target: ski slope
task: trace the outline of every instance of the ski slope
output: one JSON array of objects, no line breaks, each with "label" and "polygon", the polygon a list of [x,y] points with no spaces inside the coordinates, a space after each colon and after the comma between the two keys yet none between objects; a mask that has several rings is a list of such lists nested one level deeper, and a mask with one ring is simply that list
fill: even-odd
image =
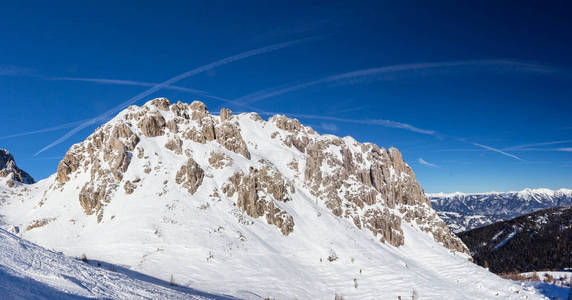
[{"label": "ski slope", "polygon": [[[4,230],[0,229],[0,299],[84,299],[88,298],[121,299],[192,299],[196,300],[217,299],[234,299],[231,297],[209,294],[187,288],[165,287],[166,283],[160,284],[135,279],[124,274],[110,271],[103,267],[95,267],[80,260],[67,257],[62,254],[47,250],[30,242],[25,241]],[[133,273],[133,277],[138,276]]]}]

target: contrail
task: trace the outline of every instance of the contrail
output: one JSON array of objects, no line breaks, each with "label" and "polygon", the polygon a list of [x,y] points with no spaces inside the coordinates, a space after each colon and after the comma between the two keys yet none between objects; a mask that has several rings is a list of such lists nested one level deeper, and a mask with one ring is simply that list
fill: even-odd
[{"label": "contrail", "polygon": [[235,100],[243,102],[250,103],[296,91],[321,84],[340,81],[346,81],[355,80],[361,78],[369,78],[384,74],[408,71],[413,71],[435,69],[455,67],[495,67],[502,70],[513,71],[519,71],[539,73],[551,73],[556,71],[545,66],[509,60],[468,60],[466,61],[438,62],[430,63],[425,63],[405,64],[366,69],[338,74],[307,82],[289,86],[262,90],[241,97]]},{"label": "contrail", "polygon": [[[118,85],[122,85],[141,86],[152,87],[157,85],[161,83],[148,82],[127,80],[111,79],[103,78],[96,78],[74,77],[54,77],[50,80],[67,81],[72,81],[91,82],[96,83]],[[182,91],[204,95],[207,94],[205,91],[189,88],[176,86],[163,87],[166,89]]]},{"label": "contrail", "polygon": [[9,135],[0,137],[0,140],[23,136],[25,136],[49,132],[60,130],[73,127],[86,121],[88,120],[81,120],[76,122],[68,123],[43,129],[25,132]]},{"label": "contrail", "polygon": [[[161,83],[146,82],[127,80],[112,79],[102,78],[94,78],[72,77],[53,77],[47,79],[53,80],[76,81],[89,82],[105,84],[120,85],[143,86],[153,87]],[[225,98],[217,96],[210,94],[206,91],[183,87],[179,86],[170,85],[162,88],[167,89],[181,91],[199,95],[203,97],[212,99],[231,104],[248,108],[250,107],[241,103],[236,102],[230,99]]]},{"label": "contrail", "polygon": [[[325,120],[335,121],[349,123],[373,125],[377,125],[385,127],[401,129],[426,135],[434,136],[440,138],[449,138],[464,143],[470,144],[477,147],[491,151],[522,161],[520,157],[514,155],[493,147],[468,141],[466,139],[453,136],[446,135],[433,130],[419,128],[410,124],[388,120],[382,119],[363,120],[357,119],[348,119],[336,117],[301,114],[288,114],[289,116],[301,118]],[[268,115],[273,115],[277,113],[269,112],[261,112],[261,114]]]},{"label": "contrail", "polygon": [[23,67],[16,66],[12,65],[0,65],[0,76],[23,76],[36,77],[37,75],[36,70],[34,69]]},{"label": "contrail", "polygon": [[526,148],[514,150],[515,151],[528,151],[547,152],[572,152],[572,147],[562,147],[558,148]]},{"label": "contrail", "polygon": [[426,161],[422,158],[419,158],[418,161],[420,163],[423,165],[430,167],[436,168],[439,166],[437,165]]},{"label": "contrail", "polygon": [[522,161],[522,159],[517,156],[503,151],[499,149],[494,148],[489,146],[477,143],[470,143],[473,144],[475,146],[488,150],[499,153],[506,156],[511,157],[517,160]]},{"label": "contrail", "polygon": [[[428,135],[439,135],[436,131],[432,130],[422,129],[409,124],[389,120],[381,119],[367,119],[363,120],[357,119],[348,119],[336,117],[315,115],[301,114],[287,114],[290,116],[299,118],[316,119],[322,120],[337,121],[341,122],[371,125],[377,125],[385,127],[394,128],[404,129],[410,131]],[[268,115],[274,115],[278,113],[270,112],[261,112],[261,114]]]},{"label": "contrail", "polygon": [[251,50],[227,57],[191,70],[171,78],[154,86],[147,90],[138,94],[117,106],[107,111],[100,115],[81,124],[53,142],[38,151],[34,156],[35,156],[57,145],[66,140],[81,130],[92,125],[96,124],[105,119],[113,115],[122,109],[142,99],[159,90],[184,79],[213,69],[237,61],[253,56],[259,55],[295,45],[298,44],[316,39],[315,37],[311,37],[307,38],[301,39],[275,44],[264,47]]},{"label": "contrail", "polygon": [[559,144],[572,143],[572,140],[561,140],[557,141],[553,141],[537,143],[521,145],[511,147],[503,149],[504,150],[525,150],[525,148],[535,147],[539,146],[543,146],[554,145]]}]

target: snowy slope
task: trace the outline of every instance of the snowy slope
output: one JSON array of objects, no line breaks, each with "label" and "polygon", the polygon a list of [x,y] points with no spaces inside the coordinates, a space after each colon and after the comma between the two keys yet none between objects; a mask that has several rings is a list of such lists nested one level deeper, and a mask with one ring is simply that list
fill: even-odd
[{"label": "snowy slope", "polygon": [[486,299],[498,296],[504,299],[540,298],[535,292],[503,279],[470,262],[464,245],[453,235],[431,207],[412,171],[395,148],[388,150],[352,139],[318,134],[294,120],[278,115],[265,122],[255,114],[232,115],[224,109],[219,116],[210,115],[201,102],[171,104],[165,99],[156,99],[140,107],[131,107],[100,128],[85,141],[72,147],[58,167],[58,173],[33,185],[14,187],[0,208],[5,228],[11,228],[25,238],[68,255],[122,265],[132,270],[167,281],[173,278],[180,285],[215,293],[223,293],[246,299],[332,299],[337,294],[349,299],[394,298],[417,295],[433,299]]},{"label": "snowy slope", "polygon": [[61,254],[50,251],[34,244],[23,240],[12,234],[0,229],[0,299],[84,299],[91,298],[124,299],[226,299],[222,296],[211,295],[188,289],[177,290],[144,281],[133,279],[125,275],[89,265],[79,260],[66,257]]},{"label": "snowy slope", "polygon": [[460,232],[468,230],[497,222],[506,220],[542,209],[563,206],[572,205],[572,190],[566,189],[553,190],[547,189],[523,189],[525,190],[500,193],[496,192],[484,193],[458,193],[447,194],[443,193],[427,194],[431,201],[433,207],[439,215],[450,227],[455,232]]}]

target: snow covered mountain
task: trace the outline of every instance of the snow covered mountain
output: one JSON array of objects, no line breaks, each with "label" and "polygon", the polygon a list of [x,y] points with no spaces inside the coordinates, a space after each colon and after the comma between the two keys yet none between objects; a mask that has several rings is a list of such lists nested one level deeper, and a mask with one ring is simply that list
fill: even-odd
[{"label": "snow covered mountain", "polygon": [[542,209],[563,206],[572,205],[572,190],[566,189],[553,190],[545,189],[526,189],[521,191],[498,193],[498,192],[466,194],[466,193],[456,193],[448,194],[440,193],[427,195],[431,201],[433,207],[441,218],[445,221],[454,232],[460,232],[468,230],[501,221],[506,220]]},{"label": "snow covered mountain", "polygon": [[234,298],[209,294],[194,290],[167,286],[135,279],[124,274],[107,270],[108,266],[95,267],[76,259],[69,258],[24,240],[0,228],[0,299],[86,299],[90,298],[109,299],[227,299]]},{"label": "snow covered mountain", "polygon": [[572,206],[566,206],[541,210],[506,221],[495,223],[458,234],[469,247],[476,262],[482,265],[487,265],[495,273],[507,273],[515,271],[522,272],[528,272],[545,270],[562,271],[572,267]]},{"label": "snow covered mountain", "polygon": [[14,158],[8,151],[4,149],[0,149],[0,181],[7,185],[12,186],[18,183],[22,183],[29,184],[34,183],[34,179],[27,173],[19,168],[16,164]]},{"label": "snow covered mountain", "polygon": [[9,189],[0,208],[4,227],[26,239],[68,255],[123,265],[128,269],[168,281],[173,277],[179,285],[249,299],[273,298],[282,299],[330,299],[338,295],[349,299],[406,297],[416,294],[423,298],[469,299],[538,297],[535,292],[503,279],[470,262],[467,248],[448,228],[431,207],[412,171],[395,148],[384,149],[370,143],[360,143],[351,138],[322,135],[292,119],[277,114],[266,122],[255,113],[233,115],[230,110],[222,109],[219,115],[211,115],[202,102],[171,104],[167,99],[157,98],[140,107],[130,106],[79,144],[72,146],[60,163],[56,174],[33,185],[18,185]]}]

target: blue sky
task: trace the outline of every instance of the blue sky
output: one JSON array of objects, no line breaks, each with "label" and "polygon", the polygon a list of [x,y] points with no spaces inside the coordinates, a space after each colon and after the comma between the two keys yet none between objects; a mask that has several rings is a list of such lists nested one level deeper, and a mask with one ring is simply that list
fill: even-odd
[{"label": "blue sky", "polygon": [[[529,187],[572,188],[572,20],[566,3],[550,3],[481,1],[462,4],[445,1],[394,2],[268,1],[120,2],[109,1],[4,3],[0,15],[0,146],[12,151],[19,165],[39,180],[56,171],[58,161],[73,143],[80,142],[127,101],[139,104],[160,95],[176,101],[203,100],[212,112],[227,106],[234,111],[276,112],[296,117],[319,132],[352,137],[386,147],[395,146],[401,151],[427,192],[514,190]],[[145,94],[152,86],[189,71],[186,77]],[[84,128],[71,135],[66,133],[82,124]]]}]

